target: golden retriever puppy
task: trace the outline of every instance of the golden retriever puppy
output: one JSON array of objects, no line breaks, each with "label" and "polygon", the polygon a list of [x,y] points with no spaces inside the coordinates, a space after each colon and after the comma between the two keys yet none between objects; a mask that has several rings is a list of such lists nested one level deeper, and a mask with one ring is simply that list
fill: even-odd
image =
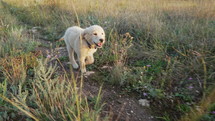
[{"label": "golden retriever puppy", "polygon": [[[73,68],[77,69],[80,65],[80,67],[82,73],[86,72],[86,65],[94,63],[94,59],[93,55],[97,50],[97,48],[101,48],[105,42],[105,33],[102,27],[101,27],[97,25],[93,25],[85,29],[83,29],[77,26],[74,26],[67,29],[62,39],[64,39],[69,56],[70,62],[72,64]],[[77,55],[79,66],[76,62],[74,56],[74,51]]]}]

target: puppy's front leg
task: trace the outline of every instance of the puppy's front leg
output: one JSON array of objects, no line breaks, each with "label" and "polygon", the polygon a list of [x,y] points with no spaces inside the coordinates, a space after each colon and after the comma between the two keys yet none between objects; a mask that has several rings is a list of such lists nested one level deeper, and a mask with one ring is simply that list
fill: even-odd
[{"label": "puppy's front leg", "polygon": [[80,58],[80,63],[79,61],[81,72],[84,73],[86,72],[86,67],[85,58],[81,57],[83,58]]},{"label": "puppy's front leg", "polygon": [[86,59],[86,65],[88,65],[94,63],[94,58],[92,54],[91,56],[87,56]]},{"label": "puppy's front leg", "polygon": [[67,45],[67,50],[69,54],[70,63],[72,64],[73,68],[77,69],[78,68],[78,64],[76,62],[74,56],[74,50],[75,49],[71,48],[71,46]]}]

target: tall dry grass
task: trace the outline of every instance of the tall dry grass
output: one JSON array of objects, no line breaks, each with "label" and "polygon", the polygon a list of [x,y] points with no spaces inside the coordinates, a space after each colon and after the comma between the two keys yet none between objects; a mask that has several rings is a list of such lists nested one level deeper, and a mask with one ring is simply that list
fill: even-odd
[{"label": "tall dry grass", "polygon": [[[37,120],[35,121],[44,120],[75,120],[79,121],[84,120],[95,121],[104,120],[108,120],[107,116],[100,117],[100,113],[102,108],[101,99],[101,88],[97,96],[93,97],[96,101],[88,101],[86,96],[83,93],[81,87],[73,77],[69,78],[68,74],[65,72],[61,76],[57,75],[57,68],[56,63],[53,63],[51,58],[45,58],[39,53],[35,53],[35,49],[40,43],[36,42],[34,36],[29,32],[28,27],[21,19],[23,19],[25,12],[21,18],[18,18],[10,11],[17,12],[22,9],[20,9],[13,7],[7,7],[10,5],[1,1],[0,2],[0,63],[0,106],[1,104],[0,113],[0,120]],[[57,62],[62,65],[60,61]]]},{"label": "tall dry grass", "polygon": [[[214,85],[215,60],[214,56],[215,50],[215,38],[214,34],[215,28],[215,1],[213,0],[139,0],[97,0],[93,1],[89,0],[11,0],[5,0],[3,4],[4,8],[3,12],[7,11],[5,19],[2,18],[4,30],[8,25],[23,23],[30,28],[35,26],[39,26],[43,28],[42,34],[46,40],[53,41],[59,38],[64,32],[67,27],[77,25],[85,27],[95,24],[99,24],[105,29],[107,37],[106,46],[95,55],[96,61],[95,66],[90,67],[96,70],[101,71],[99,67],[105,65],[113,66],[113,70],[105,74],[101,72],[100,76],[106,77],[101,81],[119,85],[127,91],[137,92],[141,97],[143,92],[149,95],[148,99],[153,99],[156,114],[164,113],[159,116],[164,120],[173,119],[179,119],[184,114],[190,111],[190,107],[202,100],[208,95],[210,98],[211,85]],[[9,31],[0,35],[8,35],[0,40],[11,40],[11,43],[17,39],[12,36],[20,36],[21,32],[23,28],[14,29],[10,28]],[[121,43],[122,34],[129,32],[134,39],[132,41],[132,46],[126,49],[122,52],[125,43]],[[6,51],[2,51],[1,55],[5,55]],[[130,44],[129,41],[125,44]],[[162,105],[159,107],[155,106]]]}]

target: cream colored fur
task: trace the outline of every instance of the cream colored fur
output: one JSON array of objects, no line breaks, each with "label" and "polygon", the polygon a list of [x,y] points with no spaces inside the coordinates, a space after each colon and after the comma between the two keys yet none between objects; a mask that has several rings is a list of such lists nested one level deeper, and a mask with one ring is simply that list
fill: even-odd
[{"label": "cream colored fur", "polygon": [[[79,67],[80,64],[80,68],[82,73],[86,72],[86,65],[94,63],[94,59],[93,55],[97,50],[97,48],[101,48],[105,41],[105,34],[103,28],[97,25],[93,25],[85,29],[79,28],[81,27],[74,26],[67,29],[64,36],[61,38],[64,39],[69,56],[70,61],[73,67],[73,68],[77,69]],[[76,61],[75,62],[74,51],[77,55],[79,66]]]}]

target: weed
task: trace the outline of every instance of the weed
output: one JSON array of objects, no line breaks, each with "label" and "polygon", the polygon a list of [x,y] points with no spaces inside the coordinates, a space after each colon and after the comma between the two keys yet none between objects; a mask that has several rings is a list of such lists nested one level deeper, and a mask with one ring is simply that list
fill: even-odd
[{"label": "weed", "polygon": [[[176,120],[187,113],[192,118],[183,118],[195,120],[202,115],[206,116],[202,119],[213,120],[213,115],[206,111],[211,103],[209,104],[204,100],[212,97],[214,81],[214,77],[215,68],[214,64],[215,60],[214,55],[215,50],[214,35],[215,27],[214,16],[215,4],[213,0],[197,1],[192,0],[180,1],[172,1],[166,0],[158,1],[154,0],[114,1],[107,1],[103,0],[99,1],[81,0],[76,1],[64,0],[59,1],[55,0],[33,1],[35,0],[20,0],[19,2],[15,0],[9,0],[2,2],[0,9],[0,14],[5,16],[1,18],[0,39],[0,57],[5,58],[8,56],[13,57],[9,60],[5,61],[7,64],[0,67],[0,83],[6,80],[8,84],[12,83],[11,78],[5,78],[4,76],[10,76],[14,78],[19,86],[19,80],[23,79],[29,83],[34,80],[35,71],[27,69],[24,57],[21,62],[16,60],[17,57],[33,50],[38,44],[31,35],[22,34],[29,28],[36,26],[42,26],[42,38],[52,42],[60,37],[67,27],[77,25],[84,28],[93,24],[100,24],[105,29],[107,37],[105,46],[95,54],[95,64],[89,67],[98,71],[97,76],[92,77],[95,81],[106,82],[122,87],[128,92],[137,92],[140,97],[147,98],[152,101],[152,107],[161,120]],[[60,119],[86,119],[91,113],[87,108],[87,101],[79,101],[76,106],[81,106],[68,108],[56,106],[58,98],[64,96],[66,100],[70,98],[65,95],[58,92],[51,94],[50,90],[55,92],[52,88],[62,91],[68,91],[52,85],[60,84],[55,76],[45,81],[43,76],[38,82],[38,85],[34,85],[34,98],[39,100],[37,96],[46,97],[43,101],[32,105],[34,112],[30,112],[35,116],[46,119],[57,119],[54,114],[62,114]],[[81,98],[79,96],[75,98],[70,97],[74,102],[62,101],[64,105],[70,104],[74,106],[74,103]],[[203,112],[190,108],[202,101],[203,108],[200,108]],[[11,90],[15,96],[17,93],[18,87],[12,85]],[[112,69],[104,70],[99,69],[104,65],[112,66]],[[2,113],[6,118],[9,114],[12,118],[13,113],[9,113],[10,109]],[[35,111],[39,106],[38,104],[44,105],[42,108],[45,112]],[[81,109],[89,112],[82,115],[80,114]],[[51,88],[44,84],[48,82],[52,84]],[[59,42],[55,46],[64,46],[64,44]],[[125,38],[121,35],[128,32],[129,34]],[[60,79],[60,82],[67,83],[66,79]],[[54,105],[54,109],[48,108],[50,104]],[[24,91],[29,86],[22,85]],[[4,96],[11,100],[11,97],[5,94]],[[64,56],[59,60],[66,61]],[[197,113],[189,114],[190,110]],[[65,84],[64,87],[73,89],[70,87]],[[21,27],[19,23],[27,25]],[[50,99],[50,95],[56,97]],[[12,74],[17,71],[19,74]],[[4,107],[11,107],[8,104]],[[94,114],[92,119],[96,119]],[[15,61],[20,63],[16,65]],[[54,115],[48,115],[47,112]],[[3,71],[5,67],[7,71]],[[31,94],[32,90],[28,92]]]}]

